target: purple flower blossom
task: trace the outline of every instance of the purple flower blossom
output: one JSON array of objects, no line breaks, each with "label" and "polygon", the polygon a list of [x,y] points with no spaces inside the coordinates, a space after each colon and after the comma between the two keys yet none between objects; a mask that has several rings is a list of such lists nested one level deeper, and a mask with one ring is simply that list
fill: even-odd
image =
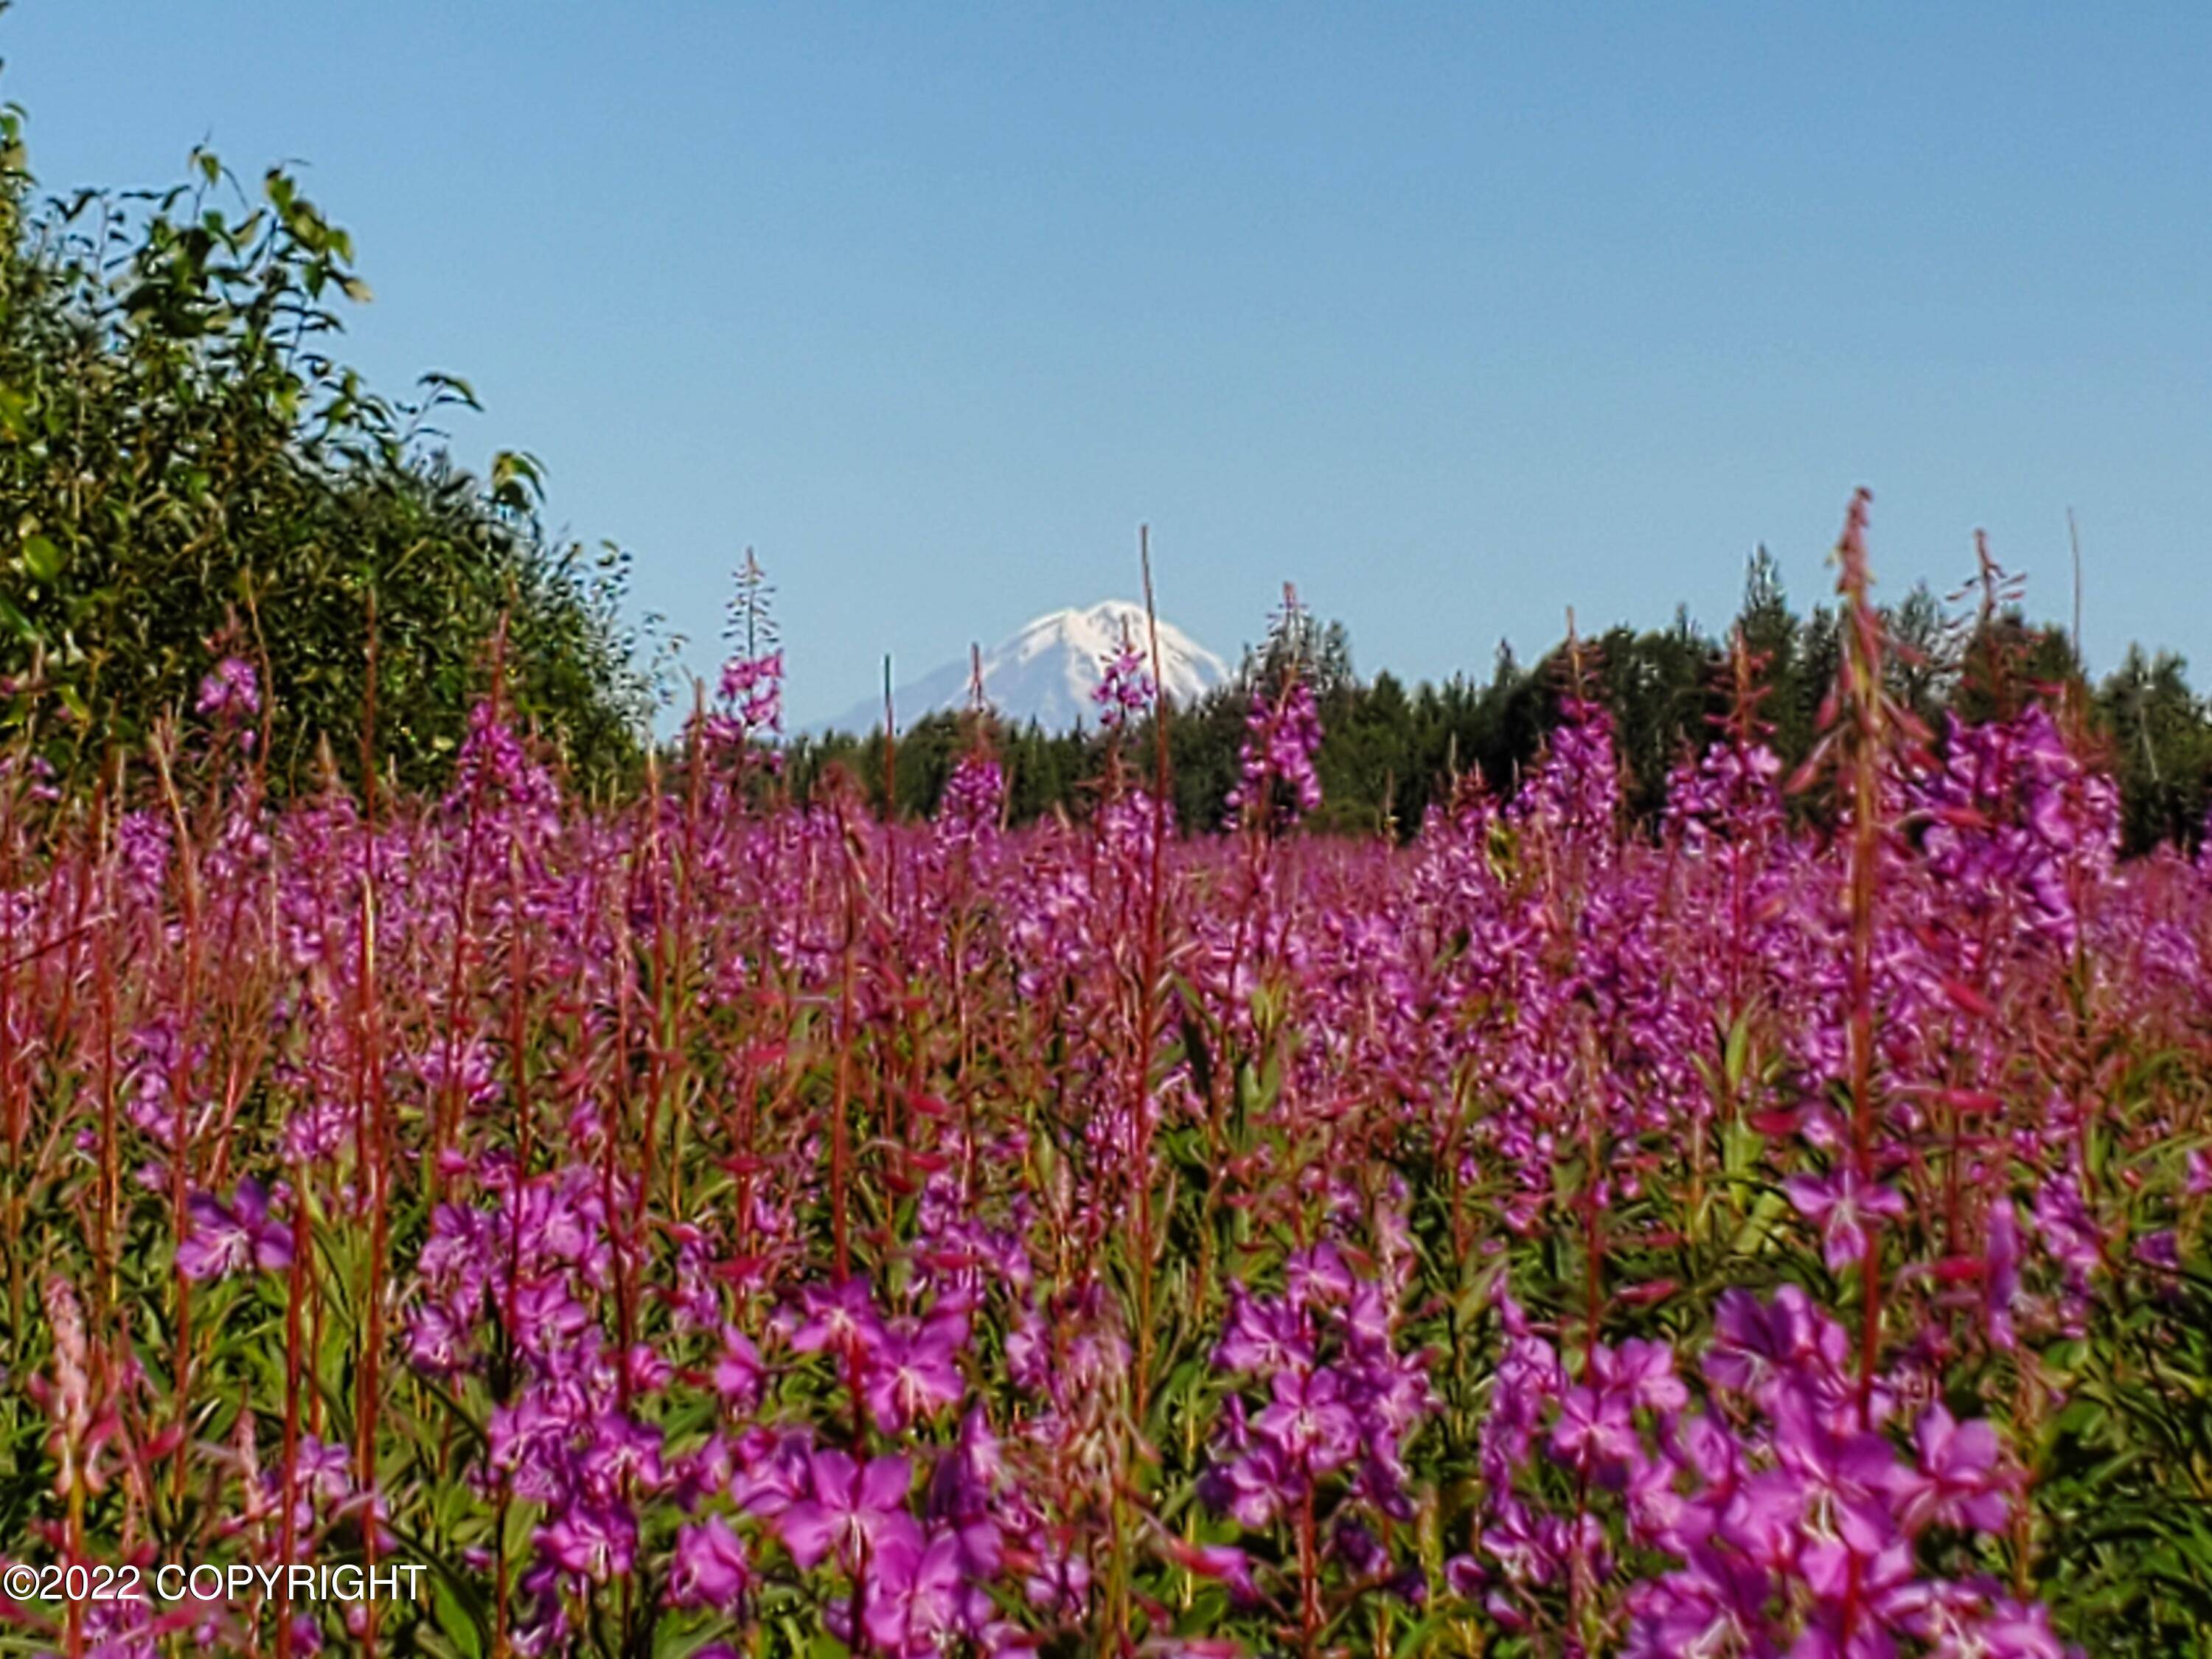
[{"label": "purple flower blossom", "polygon": [[1292,679],[1276,695],[1256,694],[1247,721],[1247,734],[1239,756],[1239,781],[1225,799],[1232,815],[1257,812],[1264,822],[1272,811],[1274,789],[1279,783],[1287,793],[1294,816],[1313,812],[1322,803],[1322,788],[1315,762],[1322,737],[1318,708],[1311,690],[1302,680]]},{"label": "purple flower blossom", "polygon": [[791,1335],[790,1345],[796,1352],[807,1353],[826,1350],[844,1356],[878,1352],[884,1343],[884,1332],[866,1280],[854,1279],[830,1287],[809,1286],[800,1293],[804,1318]]},{"label": "purple flower blossom", "polygon": [[239,720],[249,719],[259,712],[260,703],[258,674],[252,665],[236,656],[226,656],[200,681],[195,708],[200,715]]},{"label": "purple flower blossom", "polygon": [[1586,1470],[1632,1460],[1641,1449],[1631,1415],[1631,1401],[1625,1394],[1609,1390],[1601,1394],[1591,1389],[1579,1386],[1568,1389],[1560,1400],[1559,1414],[1550,1440],[1554,1450],[1578,1468]]},{"label": "purple flower blossom", "polygon": [[1303,1334],[1294,1312],[1284,1304],[1253,1298],[1241,1286],[1231,1285],[1231,1313],[1226,1331],[1214,1354],[1214,1364],[1229,1370],[1267,1375],[1284,1368],[1310,1366],[1313,1359],[1311,1346]]},{"label": "purple flower blossom", "polygon": [[1098,706],[1100,726],[1109,732],[1120,729],[1130,716],[1148,708],[1155,694],[1154,682],[1146,669],[1146,657],[1132,642],[1125,625],[1119,648],[1103,663],[1101,683],[1090,692],[1091,701]]},{"label": "purple flower blossom", "polygon": [[2188,1152],[2185,1159],[2185,1171],[2184,1194],[2191,1199],[2212,1194],[2212,1156],[2204,1148],[2195,1148]]},{"label": "purple flower blossom", "polygon": [[713,1380],[717,1393],[726,1405],[741,1413],[751,1410],[760,1400],[765,1372],[759,1353],[753,1343],[733,1326],[724,1326],[722,1332],[723,1350],[714,1368]]},{"label": "purple flower blossom", "polygon": [[1900,1468],[1891,1481],[1904,1525],[1916,1532],[1931,1522],[1990,1533],[2000,1531],[2008,1521],[2008,1506],[2003,1484],[1996,1472],[2000,1444],[1994,1427],[1979,1419],[1960,1425],[1940,1402],[1927,1409],[1914,1429],[1914,1443],[1918,1455],[1917,1468]]},{"label": "purple flower blossom", "polygon": [[2146,1265],[2171,1273],[2178,1273],[2182,1266],[2179,1235],[2172,1229],[2162,1229],[2145,1235],[2136,1243],[2135,1250],[2136,1258]]},{"label": "purple flower blossom", "polygon": [[1276,1373],[1272,1384],[1273,1401],[1253,1419],[1253,1432],[1270,1445],[1287,1464],[1317,1475],[1338,1469],[1351,1460],[1358,1443],[1356,1417],[1342,1398],[1342,1382],[1337,1372],[1326,1368],[1310,1372],[1285,1371]]},{"label": "purple flower blossom", "polygon": [[579,1504],[539,1528],[537,1540],[550,1560],[562,1571],[595,1584],[605,1584],[633,1570],[636,1541],[635,1522],[625,1510],[611,1506]]},{"label": "purple flower blossom", "polygon": [[1766,1304],[1747,1291],[1732,1288],[1723,1292],[1717,1305],[1714,1342],[1702,1363],[1705,1374],[1717,1386],[1763,1398],[1773,1384],[1826,1347],[1821,1342],[1822,1320],[1800,1287],[1784,1284]]},{"label": "purple flower blossom", "polygon": [[718,685],[718,696],[748,736],[780,731],[781,716],[781,688],[784,674],[783,653],[779,650],[752,658],[735,657],[723,665]]},{"label": "purple flower blossom", "polygon": [[961,1628],[963,1611],[972,1592],[963,1568],[959,1539],[948,1532],[924,1542],[919,1534],[902,1530],[887,1535],[868,1562],[863,1625],[871,1639],[890,1653],[932,1653],[942,1650],[947,1638]]},{"label": "purple flower blossom", "polygon": [[272,1218],[269,1196],[258,1182],[249,1176],[240,1180],[228,1205],[207,1194],[194,1194],[188,1202],[189,1230],[177,1247],[177,1267],[188,1279],[204,1280],[248,1270],[276,1271],[290,1267],[293,1257],[290,1226]]},{"label": "purple flower blossom", "polygon": [[815,1452],[809,1462],[807,1495],[783,1510],[775,1522],[786,1546],[801,1568],[811,1568],[832,1553],[848,1571],[854,1569],[864,1552],[873,1553],[886,1539],[905,1535],[915,1527],[903,1505],[912,1481],[912,1466],[904,1456],[878,1456],[861,1467],[843,1452]]},{"label": "purple flower blossom", "polygon": [[862,1392],[878,1430],[887,1434],[900,1431],[918,1419],[935,1416],[960,1399],[966,1385],[955,1360],[966,1341],[966,1320],[963,1316],[938,1313],[918,1328],[908,1325],[892,1328],[869,1356]]},{"label": "purple flower blossom", "polygon": [[1349,1300],[1354,1290],[1354,1279],[1337,1249],[1325,1241],[1307,1249],[1293,1252],[1285,1263],[1286,1295],[1291,1307],[1297,1309],[1332,1304]]},{"label": "purple flower blossom", "polygon": [[679,1528],[667,1591],[671,1601],[677,1606],[732,1608],[750,1582],[749,1563],[741,1540],[720,1514],[710,1514],[702,1523]]},{"label": "purple flower blossom", "polygon": [[939,801],[937,822],[941,836],[948,841],[981,846],[991,842],[998,833],[1006,803],[1006,776],[999,760],[986,748],[975,747],[964,753],[956,763]]},{"label": "purple flower blossom", "polygon": [[1869,1235],[1878,1230],[1882,1218],[1894,1218],[1905,1213],[1903,1198],[1893,1189],[1879,1184],[1863,1185],[1847,1164],[1838,1166],[1824,1179],[1803,1176],[1790,1177],[1784,1185],[1788,1196],[1798,1212],[1822,1229],[1825,1261],[1831,1272],[1839,1272],[1863,1261]]}]

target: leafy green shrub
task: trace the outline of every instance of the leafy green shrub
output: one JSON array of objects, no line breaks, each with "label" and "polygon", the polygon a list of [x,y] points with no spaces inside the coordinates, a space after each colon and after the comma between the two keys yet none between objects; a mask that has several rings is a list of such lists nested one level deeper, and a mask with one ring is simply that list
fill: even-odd
[{"label": "leafy green shrub", "polygon": [[[528,454],[501,452],[481,478],[453,466],[431,423],[441,409],[477,404],[465,381],[429,374],[411,401],[380,397],[331,354],[338,301],[365,301],[350,238],[274,168],[252,201],[211,153],[194,151],[190,181],[166,190],[38,199],[24,157],[21,110],[0,111],[0,732],[30,724],[49,759],[82,769],[108,743],[139,744],[168,710],[190,711],[194,687],[219,656],[244,659],[273,694],[265,755],[276,786],[313,780],[320,738],[349,764],[373,706],[378,749],[409,781],[428,781],[465,736],[467,708],[488,684],[489,644],[505,629],[505,698],[589,776],[624,766],[639,754],[651,697],[618,617],[627,558],[611,547],[596,557],[548,535],[538,518],[542,471]],[[373,705],[368,683],[372,600],[378,672]]]}]

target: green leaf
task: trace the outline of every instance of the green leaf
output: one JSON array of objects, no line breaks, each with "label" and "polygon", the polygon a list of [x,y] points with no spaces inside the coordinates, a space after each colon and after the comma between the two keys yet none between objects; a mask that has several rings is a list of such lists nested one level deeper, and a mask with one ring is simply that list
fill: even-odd
[{"label": "green leaf", "polygon": [[1750,1214],[1729,1245],[1731,1254],[1742,1257],[1763,1253],[1791,1208],[1784,1194],[1778,1188],[1763,1189]]},{"label": "green leaf", "polygon": [[3,596],[0,596],[0,624],[12,630],[27,643],[35,645],[40,642],[43,637],[39,629],[11,603]]},{"label": "green leaf", "polygon": [[43,585],[52,586],[58,582],[66,565],[66,556],[62,549],[47,536],[34,534],[26,538],[22,544],[22,556],[25,566],[33,578]]},{"label": "green leaf", "polygon": [[480,1621],[463,1607],[453,1589],[442,1574],[431,1575],[431,1596],[438,1628],[467,1659],[479,1659],[484,1650]]},{"label": "green leaf", "polygon": [[1740,1095],[1747,1071],[1751,1033],[1749,1011],[1746,1009],[1733,1023],[1726,1036],[1724,1052],[1724,1068],[1731,1098]]}]

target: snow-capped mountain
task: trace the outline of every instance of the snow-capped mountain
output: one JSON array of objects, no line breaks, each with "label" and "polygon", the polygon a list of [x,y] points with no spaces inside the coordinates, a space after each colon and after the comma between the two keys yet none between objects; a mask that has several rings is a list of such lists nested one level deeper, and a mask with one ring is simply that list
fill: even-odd
[{"label": "snow-capped mountain", "polygon": [[[1060,610],[1035,618],[1000,645],[981,653],[984,696],[1001,718],[1019,726],[1034,720],[1048,732],[1097,724],[1097,711],[1090,696],[1101,681],[1103,661],[1118,649],[1124,635],[1148,655],[1147,624],[1142,605],[1109,599],[1085,607]],[[1185,706],[1231,677],[1222,659],[1164,620],[1159,622],[1160,677],[1170,702]],[[964,656],[893,690],[896,716],[902,728],[929,713],[967,708],[972,665]],[[871,700],[857,704],[825,728],[863,733],[881,725],[882,703]]]}]

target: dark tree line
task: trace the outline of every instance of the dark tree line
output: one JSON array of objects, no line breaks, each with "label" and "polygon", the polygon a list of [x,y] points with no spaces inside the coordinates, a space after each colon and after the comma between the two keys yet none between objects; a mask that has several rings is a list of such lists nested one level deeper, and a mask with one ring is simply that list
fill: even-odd
[{"label": "dark tree line", "polygon": [[[1408,685],[1388,672],[1358,678],[1341,626],[1315,630],[1309,664],[1327,732],[1317,760],[1325,794],[1315,828],[1413,834],[1426,810],[1471,773],[1507,794],[1538,753],[1577,665],[1589,694],[1611,708],[1631,809],[1647,823],[1659,813],[1669,769],[1710,739],[1735,702],[1729,641],[1739,633],[1761,690],[1758,709],[1785,765],[1794,769],[1812,748],[1839,659],[1838,618],[1826,605],[1802,615],[1790,605],[1773,561],[1762,549],[1750,562],[1741,606],[1729,628],[1710,634],[1681,612],[1663,629],[1620,628],[1559,646],[1526,665],[1501,646],[1489,678]],[[1983,602],[1955,617],[1923,586],[1887,610],[1893,690],[1939,733],[1946,710],[1970,721],[2008,710],[2027,697],[2075,701],[2078,719],[2120,783],[2129,850],[2171,841],[2193,846],[2203,830],[2212,769],[2212,708],[2190,688],[2180,658],[2135,650],[2098,685],[2086,684],[2064,630],[2027,623],[2014,592],[1995,581]],[[1265,665],[1250,658],[1231,684],[1170,717],[1169,744],[1177,814],[1186,827],[1220,825],[1235,783],[1251,683]],[[1095,732],[1047,732],[1031,726],[989,732],[1008,775],[1011,817],[1019,822],[1059,809],[1079,816],[1103,765],[1105,738]],[[976,739],[970,717],[940,714],[900,734],[892,754],[896,808],[905,814],[930,812],[960,755]],[[880,804],[884,793],[883,737],[879,733],[796,738],[787,748],[787,780],[803,793],[837,764]],[[1143,724],[1123,737],[1124,750],[1148,775],[1155,737]]]}]

